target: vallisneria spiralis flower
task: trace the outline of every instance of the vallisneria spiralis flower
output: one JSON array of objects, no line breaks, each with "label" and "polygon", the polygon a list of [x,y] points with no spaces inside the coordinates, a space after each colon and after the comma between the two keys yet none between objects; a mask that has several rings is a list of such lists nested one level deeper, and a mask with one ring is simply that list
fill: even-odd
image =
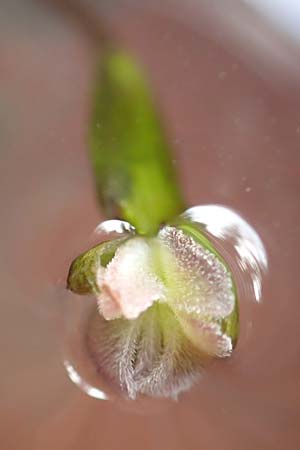
[{"label": "vallisneria spiralis flower", "polygon": [[152,396],[177,397],[180,392],[186,390],[197,380],[202,368],[211,357],[223,358],[230,356],[237,340],[238,328],[238,312],[235,286],[230,271],[222,258],[212,247],[209,241],[191,224],[187,225],[182,221],[180,226],[167,225],[162,227],[155,237],[138,236],[133,230],[127,236],[104,242],[76,258],[71,266],[68,281],[68,288],[79,294],[93,294],[97,302],[99,314],[104,318],[101,329],[102,336],[97,348],[92,344],[90,348],[102,374],[120,386],[133,399],[140,393]]},{"label": "vallisneria spiralis flower", "polygon": [[126,231],[114,239],[102,242],[76,258],[71,265],[67,283],[69,289],[80,295],[93,295],[97,304],[96,334],[87,333],[86,346],[98,372],[134,400],[140,394],[157,397],[177,398],[178,394],[190,388],[198,378],[202,369],[211,358],[225,358],[230,356],[237,341],[239,324],[237,292],[230,268],[207,235],[182,212],[184,208],[164,134],[143,77],[135,63],[126,54],[112,51],[103,59],[95,95],[94,110],[90,136],[90,157],[94,171],[97,193],[103,210],[109,218],[121,217]]}]

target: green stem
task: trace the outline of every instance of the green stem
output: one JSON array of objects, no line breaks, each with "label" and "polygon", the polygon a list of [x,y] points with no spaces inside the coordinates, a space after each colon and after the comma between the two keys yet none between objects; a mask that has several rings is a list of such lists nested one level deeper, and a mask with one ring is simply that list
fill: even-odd
[{"label": "green stem", "polygon": [[101,63],[96,85],[90,137],[90,155],[94,172],[98,197],[105,213],[108,218],[114,218],[118,217],[128,221],[134,225],[140,234],[154,235],[161,224],[170,220],[183,210],[183,203],[177,182],[167,142],[144,77],[135,63],[127,54],[116,51],[107,51]]}]

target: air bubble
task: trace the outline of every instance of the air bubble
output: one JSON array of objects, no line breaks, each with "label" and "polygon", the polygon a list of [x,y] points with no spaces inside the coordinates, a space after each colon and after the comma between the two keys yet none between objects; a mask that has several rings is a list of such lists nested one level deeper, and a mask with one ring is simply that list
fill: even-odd
[{"label": "air bubble", "polygon": [[[266,250],[261,239],[258,234],[250,224],[238,214],[234,211],[221,205],[204,205],[190,208],[180,216],[187,221],[198,225],[200,230],[210,239],[219,251],[233,271],[234,277],[239,286],[240,296],[245,300],[260,302],[262,297],[262,287],[263,279],[268,269],[268,263]],[[221,270],[224,268],[220,266]]]},{"label": "air bubble", "polygon": [[[233,288],[233,279],[235,284],[241,313],[241,322],[242,340],[252,338],[247,325],[255,320],[253,309],[262,300],[262,283],[268,267],[267,256],[263,243],[255,230],[236,212],[219,205],[206,205],[191,208],[182,215],[178,222],[190,223],[198,228],[224,260],[224,264],[212,250],[198,244],[181,229],[174,225],[164,227],[158,235],[174,253],[177,260],[181,261],[179,268],[180,277],[185,277],[188,271],[188,280],[186,284],[179,280],[177,286],[175,281],[174,292],[178,291],[181,295],[182,305],[179,301],[176,308],[186,313],[224,316],[230,311],[235,300],[235,292]],[[99,365],[94,360],[88,343],[99,339],[96,344],[101,346],[101,338],[93,334],[91,324],[99,314],[95,305],[95,298],[88,296],[84,298],[68,293],[68,305],[66,343],[64,354],[64,365],[70,380],[89,396],[102,400],[114,400],[123,408],[131,409],[134,402],[130,402],[127,396],[116,383],[99,370]],[[122,236],[135,236],[135,229],[127,222],[113,220],[100,223],[92,237],[93,245]],[[203,303],[194,301],[193,295],[206,297],[207,301]],[[138,404],[139,409],[144,401],[149,408],[148,400],[142,397]],[[151,399],[162,407],[165,401]],[[170,242],[178,243],[170,247]],[[186,286],[186,290],[182,290],[182,286]]]}]

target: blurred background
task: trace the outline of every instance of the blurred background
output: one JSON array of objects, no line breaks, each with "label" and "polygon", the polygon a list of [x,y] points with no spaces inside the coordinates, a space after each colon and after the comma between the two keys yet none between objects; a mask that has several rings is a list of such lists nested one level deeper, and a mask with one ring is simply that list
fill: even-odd
[{"label": "blurred background", "polygon": [[[83,0],[0,0],[0,145],[1,251],[0,382],[0,448],[4,450],[35,450],[154,449],[293,450],[300,447],[299,415],[300,411],[299,266],[300,106],[300,3],[295,0],[189,0],[185,1]],[[165,121],[176,164],[188,204],[218,203],[238,210],[258,232],[267,250],[269,263],[261,304],[251,310],[251,318],[241,315],[241,340],[232,358],[213,367],[200,383],[176,403],[155,402],[155,407],[126,406],[90,398],[70,382],[63,366],[64,329],[72,302],[63,288],[70,261],[85,248],[92,231],[101,219],[95,197],[86,144],[95,63],[101,58],[101,31],[103,27],[119,44],[133,53],[145,68]]]}]

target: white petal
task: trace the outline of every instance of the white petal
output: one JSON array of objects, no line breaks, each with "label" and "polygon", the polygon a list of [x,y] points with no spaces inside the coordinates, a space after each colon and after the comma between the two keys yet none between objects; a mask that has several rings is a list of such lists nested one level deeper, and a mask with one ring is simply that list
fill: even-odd
[{"label": "white petal", "polygon": [[107,320],[110,320],[118,318],[122,316],[122,312],[120,306],[116,300],[111,295],[111,294],[103,289],[101,293],[99,294],[98,299],[98,305],[99,311],[103,317]]},{"label": "white petal", "polygon": [[[114,257],[107,267],[104,272],[100,272],[98,278],[99,289],[103,293],[99,295],[98,300],[99,307],[106,319],[113,319],[120,312],[125,317],[129,319],[133,319],[137,317],[157,300],[164,300],[165,296],[165,289],[163,284],[156,275],[154,271],[152,256],[152,249],[149,241],[143,238],[133,238],[118,248]],[[109,297],[112,302],[109,304]]]}]

